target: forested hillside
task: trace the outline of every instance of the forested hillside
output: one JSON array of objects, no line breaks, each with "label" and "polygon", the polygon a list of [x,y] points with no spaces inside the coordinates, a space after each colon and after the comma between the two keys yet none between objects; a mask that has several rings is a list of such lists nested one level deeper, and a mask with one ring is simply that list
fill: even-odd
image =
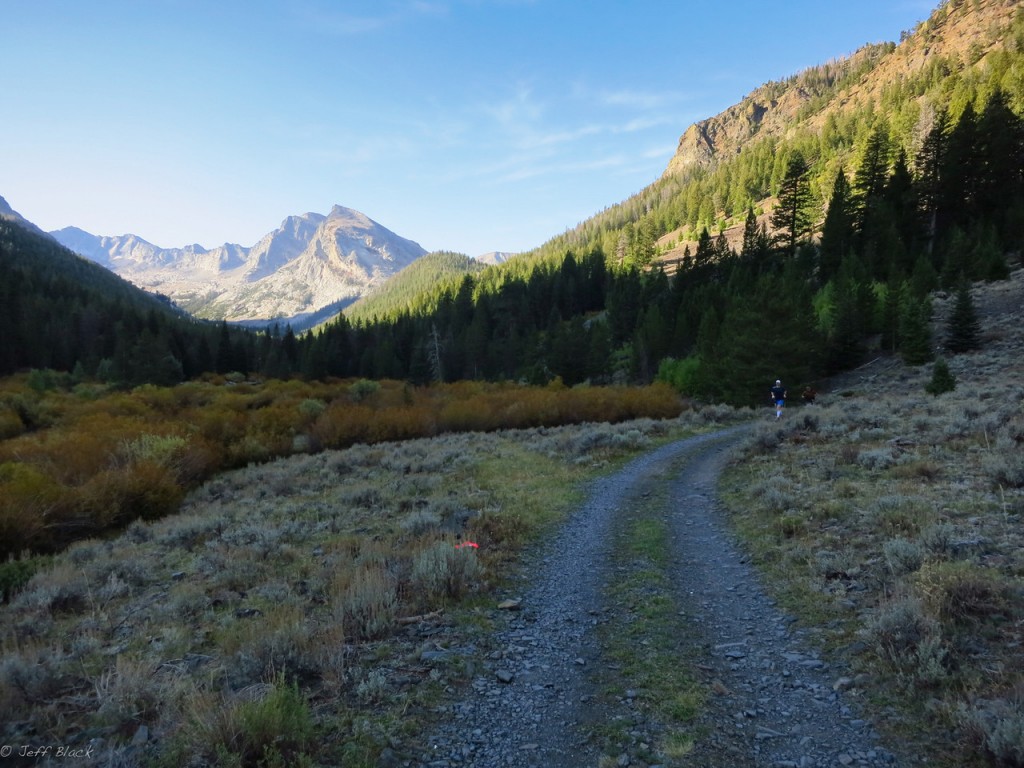
[{"label": "forested hillside", "polygon": [[[965,281],[1002,279],[1024,240],[1024,15],[1009,1],[946,2],[898,46],[871,46],[845,61],[830,63],[760,89],[747,106],[768,101],[774,111],[748,130],[748,140],[697,162],[674,163],[662,178],[631,199],[609,209],[527,255],[425,293],[405,311],[378,323],[340,321],[299,344],[311,372],[334,371],[412,379],[517,378],[540,382],[559,375],[565,383],[670,380],[684,393],[744,404],[760,400],[766,381],[781,377],[796,385],[858,364],[870,347],[894,350],[916,364],[932,359],[935,345],[928,335],[929,292]],[[679,267],[670,278],[660,268],[659,240],[672,233],[695,244],[677,252]],[[746,222],[740,247],[730,247],[721,230],[732,221]],[[346,349],[347,367],[338,365],[337,349]]]},{"label": "forested hillside", "polygon": [[394,316],[416,304],[424,294],[428,294],[436,285],[457,282],[463,275],[476,273],[484,269],[485,265],[465,255],[452,252],[441,251],[427,254],[403,269],[374,290],[345,309],[344,315],[351,321],[372,320]]},{"label": "forested hillside", "polygon": [[174,384],[205,372],[256,371],[287,374],[290,370],[287,355],[294,338],[289,332],[258,335],[219,324],[197,321],[177,309],[168,301],[143,291],[105,269],[77,255],[42,234],[10,221],[0,221],[0,321],[5,329],[0,346],[0,376],[24,369],[47,369],[75,376],[128,384]]}]

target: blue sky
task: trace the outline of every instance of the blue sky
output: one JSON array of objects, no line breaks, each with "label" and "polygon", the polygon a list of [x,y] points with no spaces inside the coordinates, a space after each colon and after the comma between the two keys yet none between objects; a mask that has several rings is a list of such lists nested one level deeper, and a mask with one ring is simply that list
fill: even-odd
[{"label": "blue sky", "polygon": [[939,0],[786,0],[780,3],[753,2],[505,0],[89,0],[0,0],[0,70],[5,74],[0,119],[0,194],[21,214],[48,231],[73,224],[100,236],[134,233],[162,247],[230,242],[250,246],[291,214],[328,212],[335,203],[356,209],[427,249],[468,253],[528,250],[642,189],[661,175],[686,127],[729,107],[759,85],[844,55],[869,42],[894,41],[927,17]]}]

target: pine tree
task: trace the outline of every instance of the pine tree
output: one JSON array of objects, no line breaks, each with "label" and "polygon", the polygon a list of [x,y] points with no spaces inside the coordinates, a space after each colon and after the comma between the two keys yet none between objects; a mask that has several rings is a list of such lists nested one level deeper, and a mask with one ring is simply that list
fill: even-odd
[{"label": "pine tree", "polygon": [[980,326],[967,281],[962,281],[958,290],[953,309],[948,319],[946,330],[946,347],[953,353],[962,353],[978,348],[980,344]]},{"label": "pine tree", "polygon": [[798,244],[809,234],[813,223],[810,209],[811,201],[811,193],[809,183],[809,169],[801,154],[795,153],[788,163],[786,173],[781,183],[777,207],[772,211],[771,224],[778,232],[777,239],[784,253],[791,257],[795,256]]},{"label": "pine tree", "polygon": [[900,342],[900,352],[903,359],[908,365],[916,366],[921,365],[932,360],[931,336],[928,322],[929,306],[926,300],[920,300],[912,296],[906,296],[901,310],[899,334]]},{"label": "pine tree", "polygon": [[950,370],[944,358],[939,357],[933,365],[932,378],[925,387],[926,392],[934,396],[954,390],[956,386],[956,381]]},{"label": "pine tree", "polygon": [[853,179],[853,196],[855,201],[857,234],[860,255],[873,275],[879,272],[887,239],[889,220],[885,194],[889,173],[891,147],[887,127],[880,123],[872,131],[863,150],[860,165]]},{"label": "pine tree", "polygon": [[852,203],[850,197],[851,191],[845,174],[841,169],[837,174],[833,184],[832,193],[822,229],[819,260],[819,281],[824,284],[837,273],[842,260],[853,246],[854,226]]},{"label": "pine tree", "polygon": [[938,210],[940,202],[942,171],[945,160],[949,126],[948,113],[943,110],[937,114],[934,122],[923,142],[920,150],[915,159],[917,196],[925,239],[925,251],[931,258],[938,224]]}]

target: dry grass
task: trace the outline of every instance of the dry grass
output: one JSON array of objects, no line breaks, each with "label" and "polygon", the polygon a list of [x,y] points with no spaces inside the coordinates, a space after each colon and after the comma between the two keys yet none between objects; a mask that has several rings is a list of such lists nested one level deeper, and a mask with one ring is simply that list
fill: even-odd
[{"label": "dry grass", "polygon": [[[372,766],[384,747],[403,749],[467,672],[456,651],[487,623],[491,591],[512,573],[520,549],[560,520],[577,498],[581,481],[658,442],[735,416],[729,409],[690,410],[680,418],[438,437],[291,457],[222,474],[190,493],[175,516],[132,523],[119,537],[81,541],[43,564],[0,612],[0,743],[98,744],[96,765],[313,765]],[[121,445],[125,458],[175,456],[178,441],[141,439]],[[455,548],[460,541],[474,541],[480,548]]]},{"label": "dry grass", "polygon": [[[974,288],[986,342],[981,350],[948,358],[957,389],[935,397],[924,392],[932,368],[908,368],[893,359],[881,359],[834,382],[815,405],[792,411],[785,426],[765,422],[750,440],[744,460],[731,468],[727,481],[734,522],[788,606],[868,682],[852,693],[896,709],[888,723],[936,765],[1023,765],[1024,743],[1019,691],[1024,690],[1024,671],[1020,651],[1024,635],[1024,524],[1024,271],[1017,270],[1010,282]],[[937,302],[935,338],[939,338],[950,300]]]}]

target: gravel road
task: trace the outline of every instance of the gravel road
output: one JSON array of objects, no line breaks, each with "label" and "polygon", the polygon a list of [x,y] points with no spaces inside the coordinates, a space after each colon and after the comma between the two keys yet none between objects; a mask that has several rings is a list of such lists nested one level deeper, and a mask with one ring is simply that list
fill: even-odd
[{"label": "gravel road", "polygon": [[[419,758],[406,764],[420,768],[591,768],[683,765],[713,768],[773,767],[898,766],[902,761],[881,745],[870,721],[859,716],[843,698],[850,681],[821,657],[768,597],[720,517],[715,495],[717,477],[748,428],[740,426],[675,442],[636,459],[617,472],[594,483],[585,502],[526,568],[527,579],[519,586],[522,610],[501,612],[502,624],[482,655],[479,671],[463,698],[444,713],[443,723],[430,735]],[[649,745],[656,744],[664,726],[643,713],[630,695],[611,697],[599,688],[599,672],[608,668],[596,630],[616,608],[604,603],[604,587],[611,577],[616,520],[630,504],[644,503],[655,488],[667,494],[664,512],[673,540],[671,582],[680,611],[680,635],[694,646],[684,655],[709,690],[707,708],[693,725],[696,741],[693,751],[680,762],[651,762]],[[610,745],[599,736],[607,723],[626,724],[628,743]]]}]

